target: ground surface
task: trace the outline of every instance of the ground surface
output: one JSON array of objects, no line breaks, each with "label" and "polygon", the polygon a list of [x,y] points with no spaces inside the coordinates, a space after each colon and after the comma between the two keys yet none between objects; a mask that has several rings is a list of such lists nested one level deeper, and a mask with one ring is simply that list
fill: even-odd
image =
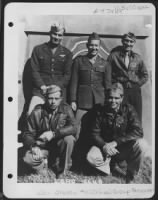
[{"label": "ground surface", "polygon": [[[83,183],[101,183],[105,184],[112,183],[124,184],[125,182],[125,177],[119,174],[114,173],[116,174],[105,175],[99,172],[98,172],[91,168],[84,166],[86,167],[84,167],[79,170],[73,169],[75,170],[70,171],[65,175],[63,175],[60,179],[56,179],[55,175],[50,169],[49,172],[47,175],[40,175],[29,173],[31,174],[20,174],[18,177],[18,182],[21,183],[34,183],[32,182],[39,183],[47,183],[64,182]],[[152,179],[152,162],[150,157],[146,157],[143,161],[139,172],[138,174],[135,178],[132,183],[139,184],[147,184],[151,183]]]}]

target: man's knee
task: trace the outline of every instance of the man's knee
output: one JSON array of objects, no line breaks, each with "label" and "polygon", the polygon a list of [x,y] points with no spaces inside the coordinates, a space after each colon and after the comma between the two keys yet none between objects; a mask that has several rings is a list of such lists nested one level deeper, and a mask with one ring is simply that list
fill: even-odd
[{"label": "man's knee", "polygon": [[27,164],[32,167],[35,167],[41,164],[43,164],[41,163],[45,161],[43,160],[48,158],[48,151],[47,150],[43,150],[42,152],[43,158],[38,160],[36,160],[34,159],[31,151],[29,149],[25,154],[23,158],[23,161]]},{"label": "man's knee", "polygon": [[103,161],[103,157],[99,148],[95,146],[93,146],[89,151],[87,154],[87,160],[91,165],[96,166],[97,166],[96,160],[99,159],[97,160]]},{"label": "man's knee", "polygon": [[32,166],[34,165],[34,162],[33,157],[31,151],[27,151],[24,156],[23,159],[24,162],[29,165]]},{"label": "man's knee", "polygon": [[135,144],[135,145],[139,146],[136,148],[139,148],[143,156],[150,156],[150,152],[151,154],[149,146],[146,140],[144,139],[138,139]]}]

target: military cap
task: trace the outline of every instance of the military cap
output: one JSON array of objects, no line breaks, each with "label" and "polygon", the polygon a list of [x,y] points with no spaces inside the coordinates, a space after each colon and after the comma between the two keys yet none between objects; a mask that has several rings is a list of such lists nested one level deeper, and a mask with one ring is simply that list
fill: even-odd
[{"label": "military cap", "polygon": [[98,34],[94,32],[89,36],[88,40],[88,44],[91,40],[100,40],[100,38]]},{"label": "military cap", "polygon": [[65,30],[65,28],[58,22],[54,22],[51,27],[50,31],[51,32],[49,33],[58,32],[62,30],[64,34]]},{"label": "military cap", "polygon": [[62,95],[62,90],[59,86],[55,85],[51,85],[47,87],[47,94],[46,92],[47,95],[52,94],[58,92],[60,92]]},{"label": "military cap", "polygon": [[129,32],[127,33],[122,36],[122,40],[126,38],[127,37],[128,37],[134,41],[135,43],[136,41],[136,37],[134,33]]},{"label": "military cap", "polygon": [[124,93],[124,89],[121,83],[117,82],[115,84],[114,82],[108,90],[107,89],[108,94],[113,91],[118,91],[120,95],[123,95]]}]

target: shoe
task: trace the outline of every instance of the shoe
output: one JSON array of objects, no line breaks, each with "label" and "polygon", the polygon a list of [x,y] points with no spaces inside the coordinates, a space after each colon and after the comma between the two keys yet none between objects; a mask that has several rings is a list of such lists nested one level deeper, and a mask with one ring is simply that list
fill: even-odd
[{"label": "shoe", "polygon": [[63,179],[65,176],[64,172],[60,172],[62,173],[56,173],[56,179]]},{"label": "shoe", "polygon": [[118,164],[120,163],[115,163],[112,169],[112,171],[118,173],[119,175],[126,176],[126,169],[123,167]]},{"label": "shoe", "polygon": [[126,183],[129,184],[133,182],[134,178],[134,176],[131,172],[127,171],[126,178]]}]

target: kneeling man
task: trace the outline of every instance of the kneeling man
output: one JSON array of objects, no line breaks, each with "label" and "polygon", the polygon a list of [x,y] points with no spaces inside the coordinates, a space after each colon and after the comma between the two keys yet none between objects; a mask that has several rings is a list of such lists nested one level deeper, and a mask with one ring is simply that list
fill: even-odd
[{"label": "kneeling man", "polygon": [[111,173],[103,169],[106,168],[108,162],[115,163],[126,160],[127,164],[126,181],[128,183],[134,179],[134,175],[139,171],[142,155],[142,151],[139,144],[142,144],[142,140],[139,139],[143,137],[143,131],[139,120],[136,112],[133,107],[129,104],[122,104],[124,91],[122,85],[119,83],[114,83],[111,87],[107,92],[107,99],[105,103],[104,107],[97,108],[95,122],[92,128],[92,137],[94,144],[90,150],[87,155],[87,159],[90,164],[98,169],[107,173]]},{"label": "kneeling man", "polygon": [[53,84],[47,91],[46,96],[46,103],[42,105],[37,105],[29,117],[28,116],[27,123],[25,129],[23,133],[23,141],[26,152],[23,158],[24,162],[27,164],[38,173],[42,173],[45,168],[47,162],[53,167],[54,171],[58,176],[69,170],[72,164],[71,156],[73,149],[75,141],[76,128],[74,116],[73,112],[71,109],[71,107],[62,101],[62,92],[61,88]]}]

